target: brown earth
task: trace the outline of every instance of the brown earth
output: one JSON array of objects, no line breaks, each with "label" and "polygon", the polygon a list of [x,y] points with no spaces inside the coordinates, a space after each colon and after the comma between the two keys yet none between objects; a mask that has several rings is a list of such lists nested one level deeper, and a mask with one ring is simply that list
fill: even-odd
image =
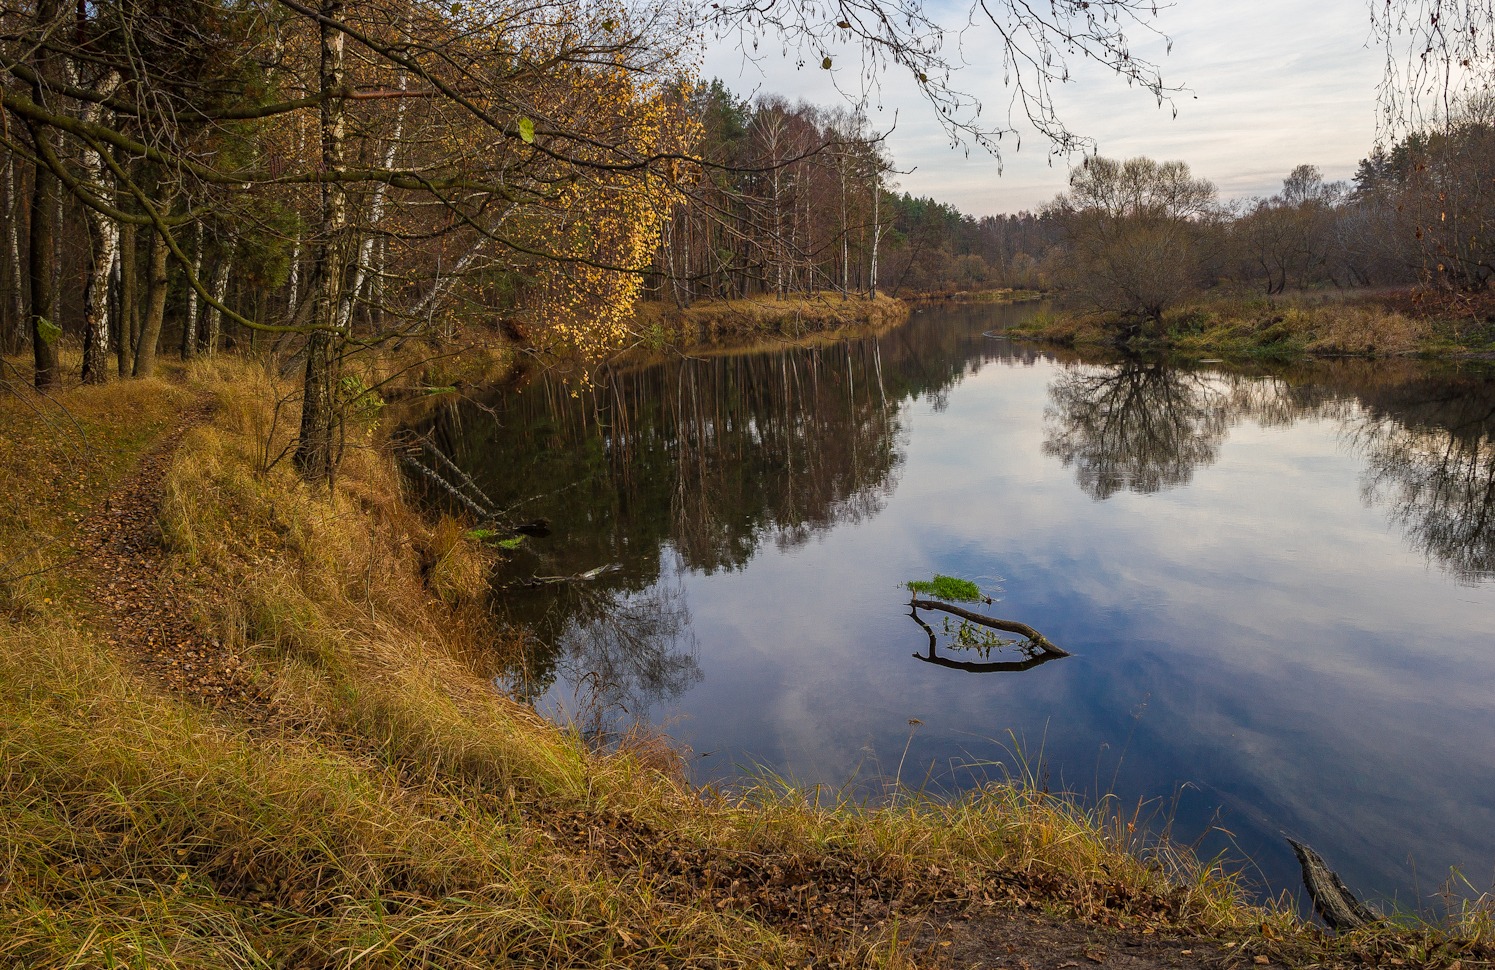
[{"label": "brown earth", "polygon": [[211,403],[201,399],[183,411],[176,422],[148,449],[135,469],[79,525],[78,546],[83,554],[78,567],[85,586],[84,600],[94,605],[93,622],[112,646],[134,660],[161,686],[213,709],[224,710],[251,724],[266,718],[266,703],[246,661],[225,649],[220,639],[203,634],[177,591],[180,578],[174,574],[162,543],[158,517],[162,484],[178,442],[189,429],[210,419]]},{"label": "brown earth", "polygon": [[1283,966],[1269,958],[1233,944],[1227,946],[1177,934],[1119,930],[1094,923],[1064,920],[1020,910],[969,916],[935,915],[915,940],[931,954],[936,966],[977,970],[1065,970],[1106,967],[1116,970],[1154,970],[1158,968]]}]

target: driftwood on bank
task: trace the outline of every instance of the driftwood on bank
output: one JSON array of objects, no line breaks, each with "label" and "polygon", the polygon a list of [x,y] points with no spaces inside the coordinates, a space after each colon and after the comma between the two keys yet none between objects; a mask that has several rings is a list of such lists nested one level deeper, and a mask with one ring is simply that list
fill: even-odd
[{"label": "driftwood on bank", "polygon": [[1312,848],[1291,838],[1287,838],[1300,864],[1303,881],[1316,911],[1330,928],[1338,932],[1357,929],[1378,921],[1379,917],[1357,898],[1345,885],[1339,877]]},{"label": "driftwood on bank", "polygon": [[1056,646],[1034,628],[1020,622],[998,619],[938,601],[915,598],[909,603],[913,609],[930,609],[943,611],[981,625],[1006,632],[1015,633],[1027,638],[1038,649],[1056,656],[1071,656],[1068,652]]}]

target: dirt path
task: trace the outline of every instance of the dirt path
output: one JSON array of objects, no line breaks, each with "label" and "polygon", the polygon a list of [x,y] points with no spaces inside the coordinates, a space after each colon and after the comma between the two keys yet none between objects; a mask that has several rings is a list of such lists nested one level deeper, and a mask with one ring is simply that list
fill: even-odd
[{"label": "dirt path", "polygon": [[136,467],[79,526],[79,547],[84,555],[79,567],[92,608],[91,618],[111,645],[168,689],[255,724],[264,720],[267,709],[246,663],[200,631],[178,590],[180,579],[172,574],[161,539],[159,516],[164,479],[177,446],[189,429],[208,420],[213,404],[205,398],[189,406],[146,452]]},{"label": "dirt path", "polygon": [[934,917],[916,936],[916,946],[924,946],[936,966],[962,970],[1092,970],[1103,967],[1113,970],[1174,970],[1193,967],[1234,968],[1282,967],[1280,963],[1235,944],[1228,946],[1200,939],[1132,930],[1120,930],[1089,922],[1061,919],[1025,910],[1000,909],[973,916],[950,915]]}]

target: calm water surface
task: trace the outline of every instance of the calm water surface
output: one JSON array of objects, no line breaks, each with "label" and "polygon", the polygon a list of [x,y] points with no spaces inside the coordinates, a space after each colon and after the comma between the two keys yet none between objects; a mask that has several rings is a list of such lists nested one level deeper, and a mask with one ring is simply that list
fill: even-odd
[{"label": "calm water surface", "polygon": [[[695,778],[706,783],[764,770],[795,781],[884,791],[888,780],[951,791],[1026,771],[1053,789],[1151,802],[1206,853],[1229,852],[1263,891],[1296,890],[1297,872],[1281,833],[1312,843],[1357,891],[1410,908],[1430,906],[1455,865],[1478,891],[1495,884],[1495,388],[1489,371],[1361,362],[1250,369],[1079,360],[1007,341],[998,331],[1033,310],[1029,306],[920,311],[908,325],[873,340],[636,366],[581,397],[550,379],[442,419],[436,430],[496,503],[551,522],[552,536],[531,541],[500,578],[506,610],[538,632],[524,669],[505,672],[506,682],[545,709],[595,728],[634,718],[661,726],[690,751]],[[1022,671],[966,670],[929,662],[929,636],[909,616],[903,582],[939,572],[976,580],[997,597],[991,612],[1032,625],[1075,655]],[[975,666],[1022,659],[1010,650],[961,650],[934,618],[939,658]],[[527,576],[566,576],[617,565],[591,581],[523,589]]]}]

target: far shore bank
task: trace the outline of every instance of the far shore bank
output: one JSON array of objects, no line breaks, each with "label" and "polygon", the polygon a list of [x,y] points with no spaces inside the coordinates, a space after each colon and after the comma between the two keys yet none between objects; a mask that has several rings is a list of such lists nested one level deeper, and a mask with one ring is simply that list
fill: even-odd
[{"label": "far shore bank", "polygon": [[882,294],[874,297],[827,293],[811,296],[797,295],[781,299],[770,295],[722,300],[698,300],[685,307],[658,301],[641,302],[636,309],[634,323],[637,345],[648,349],[709,350],[770,338],[794,340],[821,335],[853,336],[877,331],[907,320],[910,310],[906,302]]},{"label": "far shore bank", "polygon": [[998,288],[912,293],[902,293],[898,296],[908,303],[919,306],[957,304],[995,304],[1025,302],[1040,300],[1049,296],[1045,291],[1031,289],[998,287]]},{"label": "far shore bank", "polygon": [[1011,337],[1077,348],[1105,348],[1193,357],[1296,359],[1310,357],[1365,357],[1495,358],[1495,299],[1489,294],[1459,294],[1418,290],[1288,294],[1284,296],[1218,295],[1199,297],[1164,313],[1162,323],[1128,321],[1118,314],[1058,310],[1037,315],[1030,323],[1009,332]]}]

